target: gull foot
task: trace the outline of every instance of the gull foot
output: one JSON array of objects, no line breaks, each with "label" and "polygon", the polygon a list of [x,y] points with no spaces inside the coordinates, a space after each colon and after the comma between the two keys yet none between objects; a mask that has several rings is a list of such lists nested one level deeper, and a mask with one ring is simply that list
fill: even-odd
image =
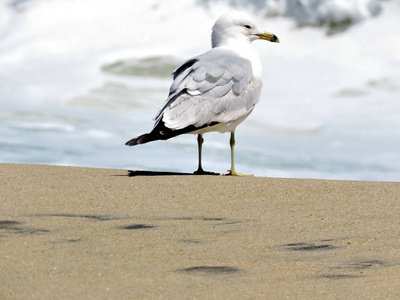
[{"label": "gull foot", "polygon": [[199,169],[194,172],[192,173],[195,175],[220,175],[220,173],[213,172],[207,171],[201,170],[203,169]]},{"label": "gull foot", "polygon": [[254,176],[253,174],[244,174],[238,173],[235,171],[229,170],[228,173],[222,175],[227,176],[241,176],[245,177]]}]

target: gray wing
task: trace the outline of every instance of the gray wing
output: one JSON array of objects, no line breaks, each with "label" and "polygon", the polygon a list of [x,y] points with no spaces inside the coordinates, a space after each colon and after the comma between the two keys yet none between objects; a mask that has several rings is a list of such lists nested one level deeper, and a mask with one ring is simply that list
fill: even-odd
[{"label": "gray wing", "polygon": [[252,110],[258,101],[262,85],[261,80],[255,80],[253,77],[251,62],[238,56],[233,52],[223,49],[214,48],[204,54],[193,58],[184,63],[174,71],[173,76],[174,80],[171,86],[169,95],[165,103],[156,116],[156,125],[162,120],[166,127],[176,130],[184,128],[193,125],[197,128],[210,124],[221,123],[232,123],[239,119],[247,116]]}]

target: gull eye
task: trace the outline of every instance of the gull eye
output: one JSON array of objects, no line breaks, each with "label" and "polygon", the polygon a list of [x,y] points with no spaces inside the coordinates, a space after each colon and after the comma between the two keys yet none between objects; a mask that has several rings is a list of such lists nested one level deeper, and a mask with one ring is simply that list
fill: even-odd
[{"label": "gull eye", "polygon": [[249,29],[253,28],[249,25],[244,25],[245,28]]}]

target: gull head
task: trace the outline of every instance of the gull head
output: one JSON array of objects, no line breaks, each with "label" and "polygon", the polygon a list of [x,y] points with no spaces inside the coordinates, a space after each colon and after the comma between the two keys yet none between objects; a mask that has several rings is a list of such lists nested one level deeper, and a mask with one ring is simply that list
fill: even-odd
[{"label": "gull head", "polygon": [[224,46],[235,43],[250,43],[255,40],[260,39],[269,41],[279,43],[279,40],[276,35],[260,30],[251,16],[243,12],[237,11],[233,11],[225,14],[220,17],[215,23],[212,29],[212,47]]}]

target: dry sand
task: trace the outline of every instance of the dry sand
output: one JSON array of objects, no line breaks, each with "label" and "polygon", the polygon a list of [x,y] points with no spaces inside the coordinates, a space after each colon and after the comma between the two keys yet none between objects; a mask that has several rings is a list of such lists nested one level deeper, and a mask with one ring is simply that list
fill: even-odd
[{"label": "dry sand", "polygon": [[2,164],[0,168],[0,299],[285,299],[400,299],[400,183],[281,179],[249,177],[236,178],[217,176],[171,176],[139,172],[130,177],[125,170]]}]

